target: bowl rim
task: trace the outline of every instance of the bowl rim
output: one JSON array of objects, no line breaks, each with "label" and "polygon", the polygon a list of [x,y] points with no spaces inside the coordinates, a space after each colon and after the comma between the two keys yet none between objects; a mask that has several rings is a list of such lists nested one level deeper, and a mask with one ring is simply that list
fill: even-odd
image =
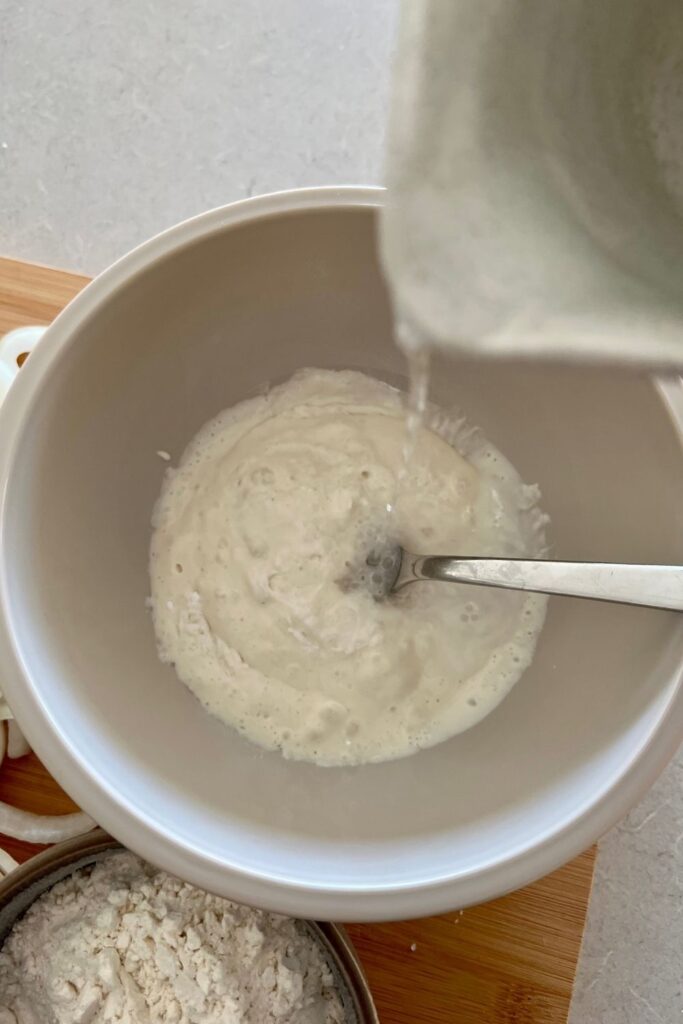
[{"label": "bowl rim", "polygon": [[[60,880],[71,872],[67,870],[72,864],[75,871],[87,857],[93,859],[110,850],[126,850],[124,846],[99,827],[89,832],[59,843],[33,856],[0,880],[0,917],[4,908],[21,893],[55,871],[60,871]],[[380,1024],[370,987],[358,954],[343,926],[323,921],[305,921],[333,959],[336,970],[350,993],[358,1024]],[[44,890],[34,895],[35,900],[43,894]],[[0,937],[0,948],[4,940]]]},{"label": "bowl rim", "polygon": [[[0,662],[4,667],[3,688],[24,732],[50,772],[71,796],[127,847],[163,869],[209,891],[220,891],[229,898],[295,917],[365,921],[419,917],[490,900],[532,882],[578,855],[627,813],[653,783],[674,754],[683,736],[683,664],[679,657],[672,680],[676,688],[644,740],[590,805],[578,807],[564,823],[515,853],[477,870],[422,878],[399,885],[349,887],[296,882],[221,861],[166,834],[162,826],[137,815],[114,788],[93,773],[78,747],[78,739],[59,732],[41,698],[39,686],[31,679],[10,626],[9,599],[11,585],[3,552],[4,512],[8,499],[8,486],[23,425],[46,377],[73,340],[77,329],[97,311],[98,306],[136,274],[198,239],[262,218],[311,210],[362,210],[382,206],[385,189],[365,186],[329,186],[277,192],[238,201],[186,220],[138,246],[94,279],[55,319],[10,390],[0,411],[0,498]],[[683,442],[683,388],[679,378],[652,378],[680,438]]]}]

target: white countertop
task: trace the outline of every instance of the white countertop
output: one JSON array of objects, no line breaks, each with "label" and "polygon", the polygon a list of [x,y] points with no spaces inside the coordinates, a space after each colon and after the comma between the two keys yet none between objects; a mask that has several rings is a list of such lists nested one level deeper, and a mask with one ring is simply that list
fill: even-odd
[{"label": "white countertop", "polygon": [[[388,67],[398,0],[208,0],[190,5],[184,0],[119,0],[105,5],[79,0],[0,0],[0,246],[3,254],[94,273],[140,241],[183,218],[243,196],[302,185],[382,182],[382,139],[387,102]],[[662,1024],[683,1020],[683,754],[679,757],[642,804],[601,842],[588,926],[570,1024]]]}]

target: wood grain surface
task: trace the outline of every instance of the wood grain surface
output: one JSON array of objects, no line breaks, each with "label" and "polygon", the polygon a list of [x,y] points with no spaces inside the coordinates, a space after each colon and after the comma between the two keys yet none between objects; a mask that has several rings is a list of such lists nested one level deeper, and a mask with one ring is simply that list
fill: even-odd
[{"label": "wood grain surface", "polygon": [[[522,890],[485,905],[422,920],[376,925],[348,925],[367,972],[383,1024],[566,1024],[592,880],[595,850],[589,850],[559,871]],[[25,324],[49,322],[87,282],[87,277],[0,258],[0,333]],[[32,754],[15,762],[5,761],[0,774],[0,798],[18,806],[45,813],[63,813],[75,807]],[[1,845],[21,861],[40,848],[3,838]]]}]

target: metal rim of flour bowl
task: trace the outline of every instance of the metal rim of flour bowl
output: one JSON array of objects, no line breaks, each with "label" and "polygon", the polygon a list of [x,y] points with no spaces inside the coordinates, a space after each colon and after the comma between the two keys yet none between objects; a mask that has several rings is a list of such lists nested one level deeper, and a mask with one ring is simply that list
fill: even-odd
[{"label": "metal rim of flour bowl", "polygon": [[[107,852],[126,849],[103,830],[98,828],[89,833],[58,844],[31,858],[0,881],[0,948],[15,924],[35,900],[60,881],[78,869],[92,866]],[[328,922],[304,921],[304,925],[322,948],[333,974],[346,1011],[348,1024],[379,1024],[379,1019],[361,963],[346,932],[341,926]]]}]

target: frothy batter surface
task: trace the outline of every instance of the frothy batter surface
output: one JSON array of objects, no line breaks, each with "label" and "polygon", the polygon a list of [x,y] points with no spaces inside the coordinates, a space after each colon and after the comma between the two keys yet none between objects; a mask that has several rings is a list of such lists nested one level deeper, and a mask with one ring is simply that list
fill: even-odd
[{"label": "frothy batter surface", "polygon": [[405,437],[405,417],[399,392],[358,372],[303,371],[267,395],[240,403],[205,425],[183,454],[179,467],[168,472],[155,513],[150,564],[153,617],[160,653],[209,711],[262,746],[327,766],[393,759],[441,741],[479,722],[509,691],[531,661],[547,603],[540,596],[436,583],[416,583],[381,603],[363,590],[345,590],[339,584],[385,522],[387,504],[395,505],[390,529],[407,549],[421,554],[539,555],[543,546],[543,517],[537,508],[538,489],[524,485],[509,462],[477,433],[437,412],[420,432],[409,475],[395,495]]}]

